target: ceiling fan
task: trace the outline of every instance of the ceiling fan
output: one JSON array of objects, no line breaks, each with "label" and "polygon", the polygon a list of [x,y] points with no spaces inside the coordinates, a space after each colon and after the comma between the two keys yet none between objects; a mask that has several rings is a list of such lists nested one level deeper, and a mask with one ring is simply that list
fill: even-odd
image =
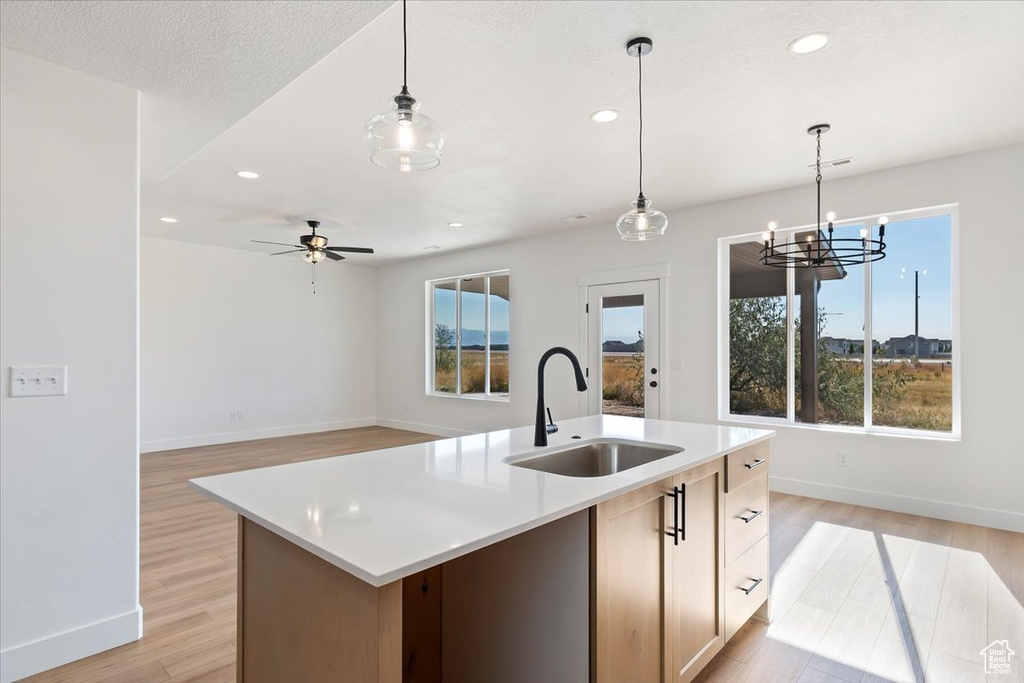
[{"label": "ceiling fan", "polygon": [[303,252],[302,258],[310,263],[315,264],[327,259],[338,261],[346,259],[339,252],[373,254],[373,248],[354,247],[327,247],[328,239],[322,235],[318,235],[316,231],[320,224],[318,220],[307,220],[307,224],[311,230],[311,234],[300,236],[300,244],[296,245],[258,240],[251,240],[255,243],[294,247],[288,250],[271,254],[271,256]]}]

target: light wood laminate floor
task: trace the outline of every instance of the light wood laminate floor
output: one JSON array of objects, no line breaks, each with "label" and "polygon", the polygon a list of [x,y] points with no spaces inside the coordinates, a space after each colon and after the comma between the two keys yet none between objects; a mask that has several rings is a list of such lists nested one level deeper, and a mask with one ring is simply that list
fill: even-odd
[{"label": "light wood laminate floor", "polygon": [[362,428],[152,453],[141,456],[140,503],[140,599],[144,612],[144,638],[25,680],[85,683],[153,683],[165,681],[207,683],[225,683],[235,680],[236,514],[187,487],[190,478],[436,440],[435,436],[379,427]]},{"label": "light wood laminate floor", "polygon": [[[855,506],[774,493],[771,497],[772,626],[750,621],[698,677],[698,683],[874,683],[987,681],[979,651],[992,641],[1006,639],[1017,653],[1011,675],[987,676],[988,683],[1024,682],[1024,535]],[[236,560],[235,514],[186,487],[189,478],[433,440],[433,436],[375,427],[142,455],[141,476],[141,597],[145,618],[144,639],[28,679],[32,681],[139,683],[167,681],[224,682],[234,681]]]}]

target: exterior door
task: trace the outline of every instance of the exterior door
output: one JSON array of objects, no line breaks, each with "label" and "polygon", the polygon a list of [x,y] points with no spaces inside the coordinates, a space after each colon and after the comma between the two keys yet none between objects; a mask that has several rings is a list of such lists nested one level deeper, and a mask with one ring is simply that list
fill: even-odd
[{"label": "exterior door", "polygon": [[659,280],[604,285],[593,285],[588,288],[587,320],[588,324],[587,372],[588,376],[588,413],[660,418],[661,388],[664,376],[661,370],[659,353],[660,327]]}]

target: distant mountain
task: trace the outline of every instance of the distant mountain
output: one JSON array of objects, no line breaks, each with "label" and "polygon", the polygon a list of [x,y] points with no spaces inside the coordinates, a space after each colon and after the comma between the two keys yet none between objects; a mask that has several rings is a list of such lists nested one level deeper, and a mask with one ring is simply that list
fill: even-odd
[{"label": "distant mountain", "polygon": [[605,353],[632,353],[642,349],[642,342],[638,341],[633,343],[627,343],[615,340],[608,340],[603,343],[602,350]]},{"label": "distant mountain", "polygon": [[[462,329],[462,344],[464,347],[469,346],[478,346],[483,347],[486,343],[484,330],[478,330]],[[493,330],[491,334],[491,344],[495,346],[500,345],[507,346],[509,342],[508,331]]]}]

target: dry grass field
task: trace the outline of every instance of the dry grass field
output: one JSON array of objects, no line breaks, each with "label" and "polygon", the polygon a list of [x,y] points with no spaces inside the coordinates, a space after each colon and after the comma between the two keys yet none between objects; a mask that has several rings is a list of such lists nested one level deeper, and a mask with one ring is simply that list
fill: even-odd
[{"label": "dry grass field", "polygon": [[922,363],[916,366],[909,362],[897,362],[885,364],[875,363],[874,372],[876,386],[893,374],[901,371],[909,374],[911,381],[895,390],[894,396],[882,398],[876,395],[873,405],[872,421],[874,425],[943,431],[952,431],[952,367],[937,363]]},{"label": "dry grass field", "polygon": [[[483,393],[485,388],[485,352],[481,350],[462,350],[462,393]],[[491,351],[491,393],[507,393],[509,389],[509,378],[508,351]],[[455,393],[455,367],[445,370],[435,370],[435,388],[439,391]]]}]

